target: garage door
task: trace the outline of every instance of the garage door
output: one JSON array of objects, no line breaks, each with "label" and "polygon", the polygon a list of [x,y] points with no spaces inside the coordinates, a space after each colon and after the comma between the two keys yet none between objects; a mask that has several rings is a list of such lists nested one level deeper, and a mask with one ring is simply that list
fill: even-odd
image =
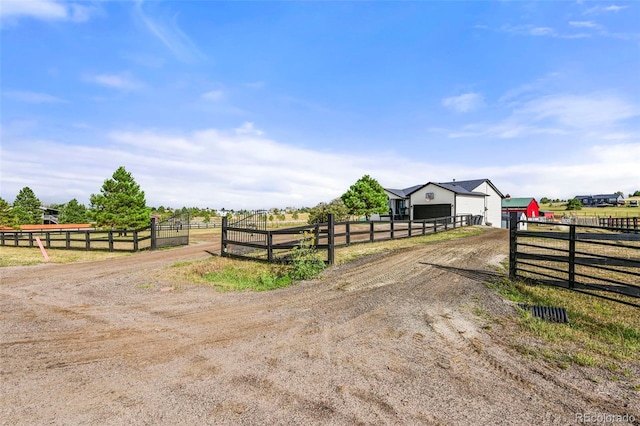
[{"label": "garage door", "polygon": [[430,204],[428,205],[414,205],[413,212],[414,210],[414,220],[418,220],[435,218],[451,216],[451,204]]}]

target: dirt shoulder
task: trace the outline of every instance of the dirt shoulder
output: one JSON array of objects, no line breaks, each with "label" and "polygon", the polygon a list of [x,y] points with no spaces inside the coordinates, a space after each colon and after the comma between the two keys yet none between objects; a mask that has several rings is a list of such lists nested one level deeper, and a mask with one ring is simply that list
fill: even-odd
[{"label": "dirt shoulder", "polygon": [[206,258],[220,248],[215,242],[97,262],[2,268],[0,290],[1,424],[351,424],[355,423],[412,424],[579,424],[579,416],[614,415],[640,417],[639,393],[612,382],[594,382],[579,367],[561,371],[513,351],[508,340],[515,331],[497,326],[487,327],[488,318],[511,316],[514,308],[482,284],[493,275],[489,266],[508,254],[507,234],[501,230],[491,230],[478,236],[414,247],[328,269],[321,278],[288,288],[264,293],[221,293],[211,288],[177,281],[171,267],[176,262]]}]

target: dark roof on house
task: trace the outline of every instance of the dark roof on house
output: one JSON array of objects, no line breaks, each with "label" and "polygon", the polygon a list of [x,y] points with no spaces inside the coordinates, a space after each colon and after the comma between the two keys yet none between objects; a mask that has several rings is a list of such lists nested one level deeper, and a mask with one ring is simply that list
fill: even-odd
[{"label": "dark roof on house", "polygon": [[429,184],[433,184],[440,187],[461,195],[486,196],[487,194],[480,192],[474,192],[473,189],[486,182],[503,198],[503,194],[491,183],[490,179],[477,179],[475,180],[459,181],[440,183],[432,182],[426,183],[428,184],[415,185],[411,187],[403,189],[397,189],[383,188],[387,191],[399,197],[408,198],[413,193]]},{"label": "dark roof on house", "polygon": [[480,192],[474,192],[458,184],[457,182],[453,183],[438,183],[430,182],[433,184],[440,187],[451,191],[457,194],[464,195],[482,196],[486,196],[487,194]]},{"label": "dark roof on house", "polygon": [[531,197],[523,197],[521,198],[506,198],[502,200],[502,208],[524,208],[528,207],[531,202],[536,200]]},{"label": "dark roof on house", "polygon": [[407,197],[412,193],[424,186],[426,185],[422,184],[419,184],[421,185],[414,185],[414,186],[403,189],[394,189],[384,188],[385,190],[394,194],[400,197],[406,198]]},{"label": "dark roof on house", "polygon": [[620,196],[625,197],[620,194],[614,194],[606,194],[586,195],[580,195],[573,197],[578,199],[587,198],[617,198]]},{"label": "dark roof on house", "polygon": [[468,191],[472,191],[480,185],[486,182],[503,198],[503,195],[493,184],[489,179],[476,179],[473,180],[445,182],[445,184],[453,184],[462,187]]}]

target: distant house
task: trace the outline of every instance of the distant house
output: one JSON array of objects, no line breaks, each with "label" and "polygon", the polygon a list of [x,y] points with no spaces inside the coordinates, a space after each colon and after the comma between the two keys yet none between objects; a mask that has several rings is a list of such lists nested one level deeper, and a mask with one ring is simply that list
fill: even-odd
[{"label": "distant house", "polygon": [[42,212],[42,223],[46,225],[57,224],[59,223],[59,213],[60,213],[59,209],[51,208],[52,207],[41,206],[40,209]]},{"label": "distant house", "polygon": [[389,202],[389,217],[396,219],[405,219],[418,220],[460,215],[472,215],[478,217],[480,223],[500,228],[502,194],[489,179],[477,179],[479,180],[457,181],[439,183],[431,182],[421,185],[417,185],[403,189],[385,189]]},{"label": "distant house", "polygon": [[573,197],[580,201],[583,206],[592,207],[598,207],[624,205],[625,201],[623,195],[619,194],[599,194],[597,195],[580,195]]},{"label": "distant house", "polygon": [[501,204],[502,208],[502,215],[509,215],[509,213],[514,212],[523,213],[529,218],[540,217],[539,205],[535,199],[531,197],[517,198],[512,198],[508,197],[503,199]]}]

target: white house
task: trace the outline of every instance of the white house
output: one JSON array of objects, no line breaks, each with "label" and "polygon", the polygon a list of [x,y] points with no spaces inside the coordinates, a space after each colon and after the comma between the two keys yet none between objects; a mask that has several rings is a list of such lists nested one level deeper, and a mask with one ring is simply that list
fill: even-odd
[{"label": "white house", "polygon": [[438,183],[430,182],[423,185],[418,185],[400,190],[396,189],[385,189],[389,199],[390,214],[396,219],[408,219],[417,220],[459,215],[472,215],[480,218],[480,223],[499,228],[501,224],[501,206],[504,196],[489,179],[477,179],[479,180],[457,181]]}]

